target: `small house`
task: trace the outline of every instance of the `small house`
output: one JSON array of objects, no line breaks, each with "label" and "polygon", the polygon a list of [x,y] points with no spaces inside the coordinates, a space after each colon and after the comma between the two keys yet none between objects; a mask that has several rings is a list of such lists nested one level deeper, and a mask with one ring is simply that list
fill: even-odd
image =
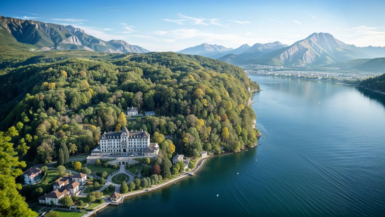
[{"label": "small house", "polygon": [[25,184],[35,184],[36,182],[36,177],[42,173],[40,172],[42,172],[40,168],[34,167],[32,167],[30,168],[24,172],[24,180]]},{"label": "small house", "polygon": [[184,157],[184,155],[177,154],[177,155],[172,158],[172,163],[175,164],[180,161],[183,161]]},{"label": "small house", "polygon": [[145,111],[145,116],[155,116],[155,112],[153,111]]},{"label": "small house", "polygon": [[208,155],[207,151],[203,151],[201,152],[200,153],[201,157],[204,158],[202,157],[207,157],[207,153]]},{"label": "small house", "polygon": [[130,116],[138,116],[138,108],[136,107],[128,107],[127,110],[127,115]]}]

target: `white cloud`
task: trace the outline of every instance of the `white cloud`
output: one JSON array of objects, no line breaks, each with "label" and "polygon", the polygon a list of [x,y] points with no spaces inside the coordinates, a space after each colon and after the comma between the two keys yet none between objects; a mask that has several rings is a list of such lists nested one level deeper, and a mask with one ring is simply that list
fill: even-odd
[{"label": "white cloud", "polygon": [[385,34],[385,28],[383,27],[371,27],[363,25],[362,26],[358,26],[351,29],[347,31],[349,32],[348,38],[346,41],[347,43],[352,44],[359,46],[370,46],[368,45],[377,46],[385,46],[385,40],[384,42]]},{"label": "white cloud", "polygon": [[301,26],[302,26],[302,23],[301,22],[297,20],[293,20],[294,22],[295,23]]},{"label": "white cloud", "polygon": [[128,24],[124,23],[120,23],[120,25],[122,25],[125,30],[126,31],[122,31],[124,32],[122,33],[129,34],[135,31],[133,28],[135,27],[133,26],[129,26]]},{"label": "white cloud", "polygon": [[226,28],[230,30],[230,28],[229,27],[222,24],[218,22],[218,19],[210,19],[210,24],[213,25],[219,26],[225,28]]},{"label": "white cloud", "polygon": [[81,24],[72,24],[72,25],[85,31],[86,34],[90,35],[95,37],[106,41],[111,40],[125,40],[126,38],[127,37],[123,35],[119,35],[109,34],[105,32],[110,30],[108,27],[107,30],[102,28],[93,27],[80,25]]},{"label": "white cloud", "polygon": [[230,21],[240,24],[244,25],[242,24],[249,24],[252,22],[246,21],[240,21],[236,20],[232,20]]},{"label": "white cloud", "polygon": [[39,18],[41,17],[34,17],[26,16],[22,16],[24,17],[19,17],[17,18],[28,20],[34,20]]},{"label": "white cloud", "polygon": [[307,12],[303,12],[306,13],[308,15],[313,19],[317,18],[313,15]]},{"label": "white cloud", "polygon": [[68,18],[64,19],[60,18],[53,18],[52,20],[60,21],[71,22],[79,22],[88,21],[86,20],[80,19]]},{"label": "white cloud", "polygon": [[163,19],[167,22],[170,22],[175,23],[181,25],[183,25],[185,21],[184,19],[179,19],[175,20],[169,19],[165,18],[167,19]]},{"label": "white cloud", "polygon": [[204,26],[210,25],[204,21],[207,19],[203,18],[199,18],[187,16],[180,13],[179,12],[178,16],[185,19],[190,21],[195,25],[206,25]]}]

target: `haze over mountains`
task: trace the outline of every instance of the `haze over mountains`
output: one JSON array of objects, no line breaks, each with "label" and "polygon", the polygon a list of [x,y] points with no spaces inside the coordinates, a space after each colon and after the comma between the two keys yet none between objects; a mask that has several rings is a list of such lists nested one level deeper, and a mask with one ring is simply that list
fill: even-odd
[{"label": "haze over mountains", "polygon": [[[357,59],[366,59],[380,57],[385,57],[385,48],[381,47],[357,47],[353,45],[349,45],[337,39],[329,33],[314,33],[304,39],[296,42],[292,45],[288,46],[279,42],[266,43],[266,44],[257,43],[251,47],[239,53],[240,50],[244,49],[244,45],[236,49],[226,49],[225,47],[221,46],[224,51],[210,50],[205,48],[210,48],[210,44],[203,44],[206,46],[196,46],[193,53],[189,53],[190,49],[186,49],[179,52],[187,54],[198,54],[204,56],[218,59],[233,64],[252,64],[273,65],[296,66],[311,66],[332,64]],[[217,47],[220,45],[214,45]]]},{"label": "haze over mountains", "polygon": [[114,53],[145,53],[149,51],[139,46],[129,44],[122,40],[116,40],[104,41],[95,37],[86,34],[83,30],[70,25],[66,26],[30,20],[26,20],[11,18],[0,16],[0,39],[3,41],[13,42],[7,46],[13,46],[18,43],[13,43],[14,39],[18,42],[33,46],[25,46],[31,49],[48,50],[85,50]]}]

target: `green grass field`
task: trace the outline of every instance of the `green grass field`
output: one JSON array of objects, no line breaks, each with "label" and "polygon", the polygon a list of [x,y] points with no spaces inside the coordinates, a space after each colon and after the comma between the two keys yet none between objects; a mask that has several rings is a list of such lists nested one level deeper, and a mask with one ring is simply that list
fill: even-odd
[{"label": "green grass field", "polygon": [[90,193],[91,191],[91,187],[87,187],[83,192],[84,193]]},{"label": "green grass field", "polygon": [[101,205],[101,204],[98,199],[96,201],[90,204],[87,208],[88,209],[92,209],[100,205]]},{"label": "green grass field", "polygon": [[68,211],[60,210],[56,210],[54,211],[58,213],[60,217],[80,217],[84,215],[85,213],[76,212]]},{"label": "green grass field", "polygon": [[136,175],[137,175],[139,170],[142,169],[143,166],[142,165],[138,165],[136,166],[135,166],[131,168],[128,169],[130,172]]},{"label": "green grass field", "polygon": [[48,169],[48,174],[45,179],[44,181],[43,179],[41,183],[46,182],[48,184],[54,182],[57,178],[58,180],[59,176],[58,172],[54,169]]},{"label": "green grass field", "polygon": [[119,170],[120,169],[116,169],[110,168],[111,167],[106,168],[102,166],[96,167],[98,166],[92,165],[88,165],[87,168],[89,168],[91,171],[96,173],[97,172],[101,172],[106,171],[108,174],[109,175],[114,172]]},{"label": "green grass field", "polygon": [[112,177],[112,182],[116,184],[121,184],[123,181],[127,181],[125,182],[129,181],[129,176],[125,174],[118,174]]}]

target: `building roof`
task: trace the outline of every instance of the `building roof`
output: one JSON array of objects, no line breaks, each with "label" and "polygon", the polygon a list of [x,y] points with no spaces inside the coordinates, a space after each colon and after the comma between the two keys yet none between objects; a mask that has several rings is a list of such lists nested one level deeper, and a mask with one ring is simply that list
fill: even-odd
[{"label": "building roof", "polygon": [[207,151],[203,151],[199,153],[202,155],[203,154],[207,154]]},{"label": "building roof", "polygon": [[94,148],[91,152],[92,153],[101,153],[100,148],[100,146],[98,146]]},{"label": "building roof", "polygon": [[138,110],[138,108],[136,107],[128,107],[127,110],[127,112],[137,112]]},{"label": "building roof", "polygon": [[172,158],[173,162],[175,160],[181,161],[179,160],[183,160],[184,156],[184,155],[177,154],[177,155]]},{"label": "building roof", "polygon": [[80,185],[80,183],[76,181],[75,181],[71,183],[64,188],[68,189],[74,189]]},{"label": "building roof", "polygon": [[57,198],[55,199],[62,197],[60,196],[64,195],[68,193],[68,190],[66,189],[62,190],[64,191],[59,191],[59,189],[57,189],[53,191],[45,195],[44,194],[45,198]]},{"label": "building roof", "polygon": [[100,139],[120,139],[121,136],[123,132],[124,133],[130,138],[149,138],[150,136],[151,135],[147,132],[142,130],[143,131],[128,131],[128,129],[124,126],[121,132],[110,132],[106,133],[106,132],[102,135]]},{"label": "building roof", "polygon": [[57,179],[53,185],[56,186],[60,186],[64,184],[65,185],[66,185],[70,182],[70,178],[73,176],[68,175],[65,177],[61,177]]},{"label": "building roof", "polygon": [[120,197],[120,194],[116,192],[115,192],[111,194],[110,197],[111,198],[116,199]]},{"label": "building roof", "polygon": [[41,172],[40,168],[34,167],[32,167],[30,168],[23,173],[26,174],[29,176],[33,174],[40,173]]},{"label": "building roof", "polygon": [[83,178],[87,176],[87,175],[83,173],[80,173],[73,175],[72,179],[73,178]]},{"label": "building roof", "polygon": [[153,153],[158,150],[159,150],[159,147],[157,143],[150,143],[148,147],[149,148],[147,148],[143,151],[146,153]]}]

